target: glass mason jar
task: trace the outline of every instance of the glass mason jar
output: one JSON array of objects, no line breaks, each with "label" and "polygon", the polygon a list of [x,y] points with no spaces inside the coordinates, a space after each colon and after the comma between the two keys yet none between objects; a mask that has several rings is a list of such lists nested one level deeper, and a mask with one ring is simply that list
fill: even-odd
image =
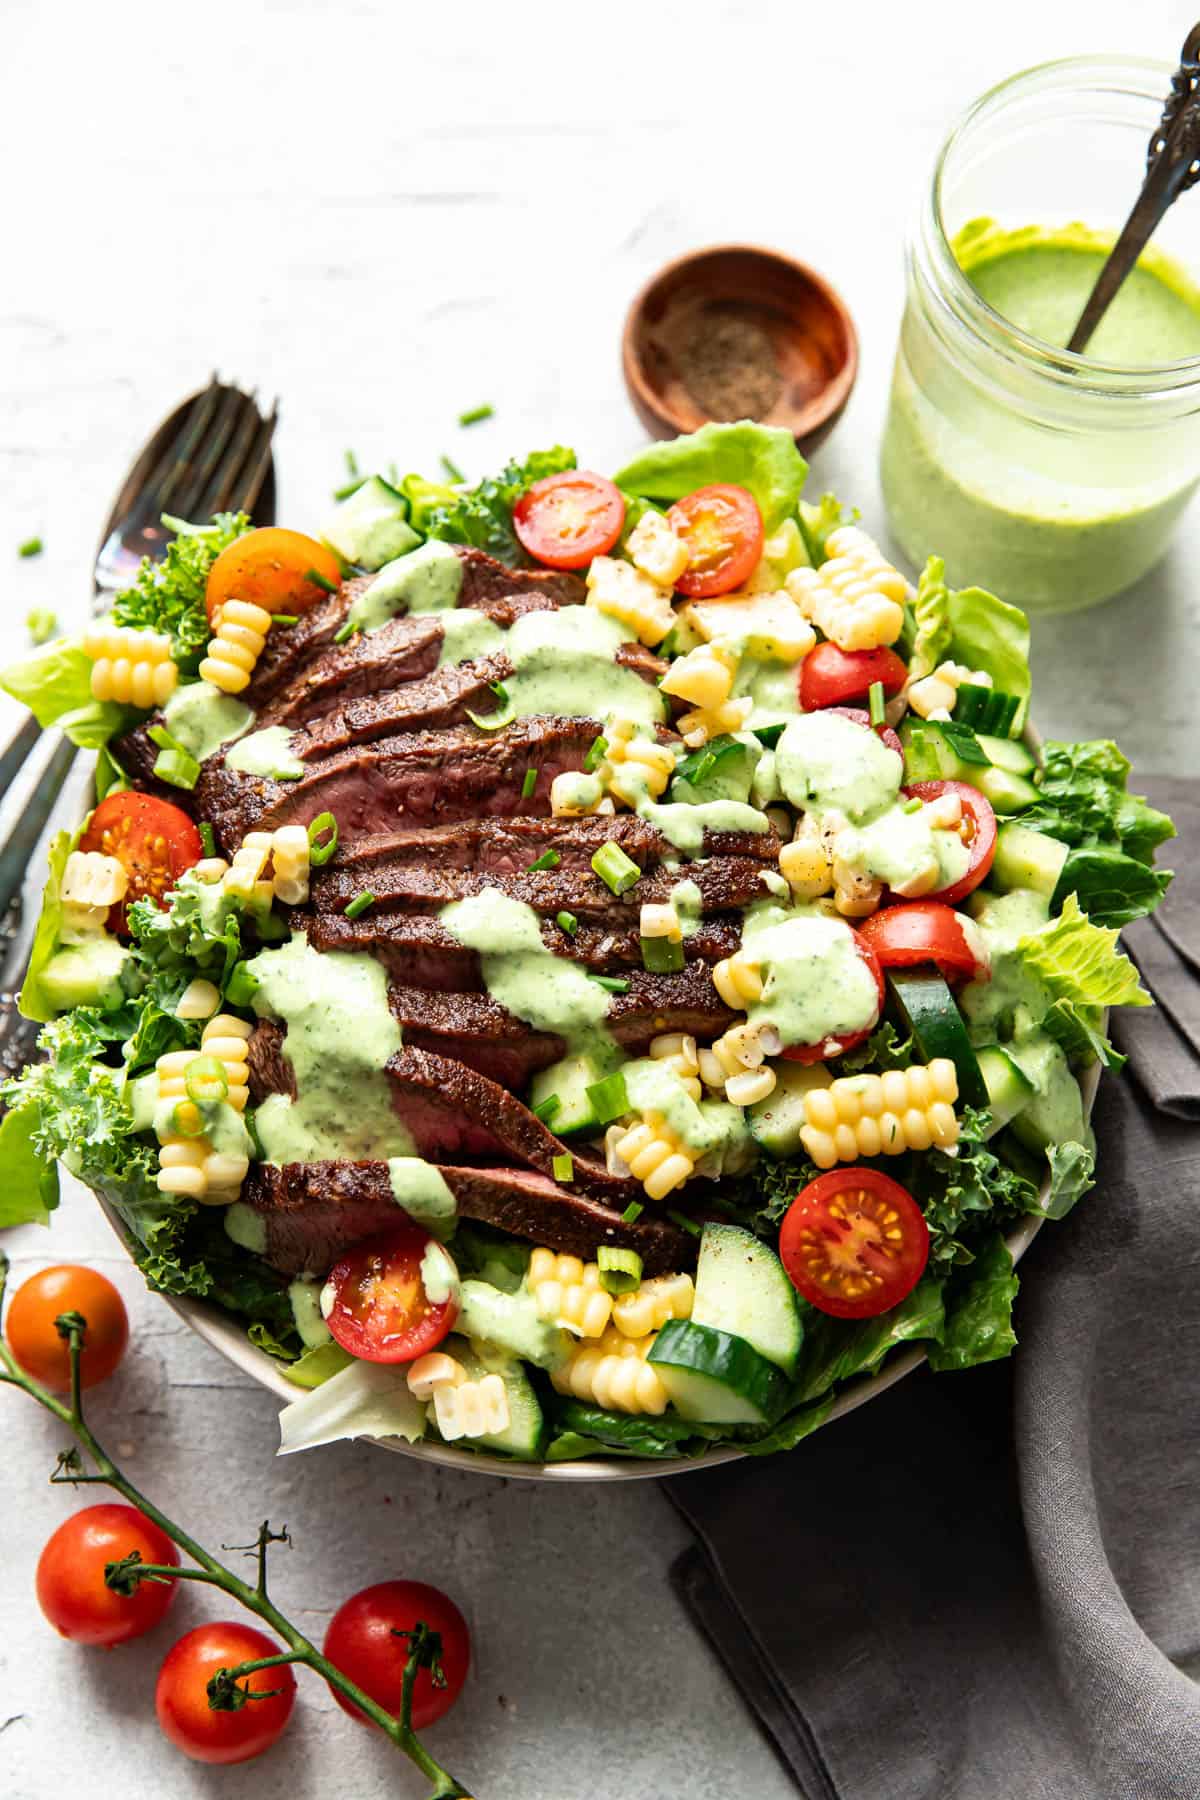
[{"label": "glass mason jar", "polygon": [[[1068,353],[1010,322],[984,300],[961,269],[951,245],[966,223],[991,218],[1004,227],[1085,225],[1115,235],[1134,199],[1172,71],[1157,62],[1101,57],[1054,62],[1020,74],[990,91],[958,122],[941,151],[907,261],[908,286],[882,453],[881,479],[893,534],[917,569],[932,552],[944,557],[952,585],[980,585],[1036,614],[1091,605],[1128,587],[1159,560],[1200,476],[1200,355],[1169,363],[1125,365]],[[1164,218],[1153,244],[1185,266],[1200,240],[1200,200],[1187,196]]]}]

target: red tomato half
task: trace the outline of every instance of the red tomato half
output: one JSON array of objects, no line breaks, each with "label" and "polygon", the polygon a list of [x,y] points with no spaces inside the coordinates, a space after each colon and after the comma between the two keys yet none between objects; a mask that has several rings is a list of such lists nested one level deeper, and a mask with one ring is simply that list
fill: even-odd
[{"label": "red tomato half", "polygon": [[866,729],[873,730],[883,743],[903,759],[903,747],[897,733],[887,725],[872,728],[869,714],[866,709],[838,705],[822,709],[852,719]]},{"label": "red tomato half", "polygon": [[942,900],[916,900],[887,906],[864,921],[858,927],[860,938],[873,949],[882,968],[933,964],[949,982],[958,979],[986,979],[990,972],[987,962],[979,960],[969,938],[962,916]]},{"label": "red tomato half", "polygon": [[[459,1311],[458,1281],[452,1260],[441,1245],[415,1224],[407,1224],[351,1248],[331,1269],[327,1284],[333,1289],[333,1304],[326,1321],[336,1341],[355,1358],[381,1363],[409,1363],[437,1346],[453,1327]],[[437,1303],[429,1299],[422,1276],[422,1262],[431,1250],[446,1260],[449,1294]]]},{"label": "red tomato half", "polygon": [[288,1724],[294,1702],[296,1684],[292,1668],[285,1664],[240,1676],[238,1684],[259,1696],[232,1710],[210,1708],[206,1685],[222,1669],[281,1654],[281,1646],[262,1632],[237,1622],[216,1622],[193,1629],[177,1642],[163,1662],[155,1690],[155,1709],[162,1733],[189,1757],[203,1763],[227,1765],[251,1760],[272,1746]]},{"label": "red tomato half", "polygon": [[886,1175],[866,1167],[852,1165],[826,1172],[803,1189],[785,1216],[780,1233],[779,1252],[788,1276],[801,1295],[818,1309],[835,1317],[856,1319],[878,1316],[895,1306],[915,1287],[928,1261],[929,1235],[924,1216],[906,1189]]},{"label": "red tomato half", "polygon": [[731,592],[746,580],[761,560],[764,538],[764,523],[756,500],[745,488],[730,484],[718,484],[696,490],[673,505],[667,515],[671,528],[688,548],[689,565],[676,583],[677,591],[691,598],[708,598]]},{"label": "red tomato half", "polygon": [[619,539],[625,518],[625,502],[618,488],[607,477],[585,470],[568,470],[538,480],[521,496],[513,510],[513,526],[519,540],[531,557],[555,569],[575,569],[587,565],[593,558],[607,553]]},{"label": "red tomato half", "polygon": [[326,545],[302,533],[274,526],[250,531],[226,547],[213,562],[206,583],[206,607],[210,624],[226,599],[240,599],[271,612],[302,613],[310,609],[341,583],[341,566],[335,553]]},{"label": "red tomato half", "polygon": [[57,1316],[77,1311],[86,1321],[80,1365],[82,1386],[87,1389],[108,1378],[119,1364],[129,1339],[128,1317],[119,1292],[105,1276],[80,1265],[59,1265],[42,1271],[21,1284],[9,1306],[4,1332],[15,1359],[28,1374],[59,1392],[69,1392],[71,1381],[69,1345],[54,1328]]},{"label": "red tomato half", "polygon": [[957,881],[936,893],[936,898],[947,904],[959,902],[980,885],[990,871],[995,855],[997,835],[996,817],[990,802],[976,789],[964,782],[943,780],[914,783],[902,790],[907,797],[930,801],[945,793],[956,793],[962,802],[963,818],[960,833],[969,851],[970,859],[966,873]]},{"label": "red tomato half", "polygon": [[118,858],[130,879],[125,899],[109,910],[109,928],[124,933],[126,909],[134,900],[150,897],[160,906],[180,875],[202,858],[203,847],[199,831],[184,811],[169,802],[135,791],[111,792],[95,809],[78,848],[85,852],[100,852]]},{"label": "red tomato half", "polygon": [[829,1060],[864,1042],[874,1029],[883,1006],[885,989],[881,967],[873,949],[853,928],[849,927],[855,947],[875,978],[878,996],[876,1017],[868,1027],[858,1032],[832,1036],[815,1045],[793,1045],[784,1048],[781,1054],[784,1059],[806,1064],[813,1064]]},{"label": "red tomato half", "polygon": [[86,1508],[64,1521],[48,1540],[37,1563],[36,1598],[45,1617],[63,1637],[80,1644],[109,1648],[139,1638],[159,1623],[175,1597],[176,1583],[142,1581],[131,1595],[124,1596],[105,1585],[104,1568],[136,1552],[146,1564],[178,1566],[180,1557],[172,1541],[150,1520],[131,1506],[109,1503]]},{"label": "red tomato half", "polygon": [[799,694],[801,707],[808,712],[836,706],[845,701],[865,699],[871,686],[878,681],[882,684],[885,696],[889,698],[899,692],[907,679],[907,666],[893,650],[884,648],[846,653],[831,642],[822,642],[809,652],[800,665]]},{"label": "red tomato half", "polygon": [[[419,1670],[414,1685],[412,1724],[419,1732],[440,1718],[454,1705],[464,1684],[470,1662],[470,1642],[467,1624],[456,1604],[436,1588],[422,1583],[394,1580],[371,1586],[348,1599],[331,1620],[323,1647],[326,1658],[390,1714],[400,1713],[403,1670],[408,1656],[408,1644],[395,1633],[411,1631],[420,1621],[441,1636],[441,1663],[445,1686],[437,1686],[429,1669]],[[369,1725],[371,1721],[336,1689],[330,1689],[339,1705],[351,1716]]]}]

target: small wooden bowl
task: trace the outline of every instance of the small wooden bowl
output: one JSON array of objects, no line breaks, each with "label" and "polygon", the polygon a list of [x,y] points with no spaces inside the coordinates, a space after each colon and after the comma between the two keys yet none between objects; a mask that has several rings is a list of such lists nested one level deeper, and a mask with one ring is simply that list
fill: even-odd
[{"label": "small wooden bowl", "polygon": [[[790,429],[802,451],[810,452],[824,440],[844,410],[857,374],[858,344],[853,320],[837,292],[811,268],[779,253],[754,246],[722,245],[691,253],[665,266],[640,292],[629,310],[623,333],[623,371],[630,397],[647,431],[659,437],[691,432],[710,419],[746,417]],[[754,373],[745,383],[731,382],[718,366],[721,352],[748,357]],[[739,388],[749,397],[751,406],[733,407]]]}]

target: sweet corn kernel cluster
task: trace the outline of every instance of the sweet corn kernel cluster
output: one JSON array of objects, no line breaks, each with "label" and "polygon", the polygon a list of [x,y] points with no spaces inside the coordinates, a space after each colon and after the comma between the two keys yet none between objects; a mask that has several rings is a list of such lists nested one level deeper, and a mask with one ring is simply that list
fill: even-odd
[{"label": "sweet corn kernel cluster", "polygon": [[698,708],[681,715],[677,721],[677,728],[685,745],[692,749],[701,747],[715,737],[734,734],[743,729],[752,714],[754,703],[750,695],[735,699],[728,699],[714,707]]},{"label": "sweet corn kernel cluster", "polygon": [[177,687],[179,673],[177,665],[171,660],[171,639],[166,634],[126,627],[97,625],[84,632],[83,649],[93,664],[90,679],[92,697],[99,701],[111,701],[144,709],[163,705]]},{"label": "sweet corn kernel cluster", "polygon": [[686,546],[673,530],[664,516],[651,509],[646,511],[627,539],[626,552],[635,567],[659,588],[671,590],[688,567],[689,557]]},{"label": "sweet corn kernel cluster", "polygon": [[778,860],[780,871],[788,883],[794,898],[802,900],[812,900],[828,894],[833,886],[832,857],[830,848],[815,816],[810,813],[802,815],[796,826],[792,840],[781,847]]},{"label": "sweet corn kernel cluster", "polygon": [[511,1417],[506,1387],[499,1374],[489,1373],[476,1380],[464,1379],[458,1383],[438,1382],[433,1389],[434,1415],[440,1435],[448,1442],[496,1435],[509,1427]]},{"label": "sweet corn kernel cluster", "polygon": [[660,1415],[666,1411],[668,1396],[655,1368],[645,1360],[654,1342],[654,1335],[638,1339],[626,1337],[611,1327],[597,1344],[582,1347],[551,1373],[552,1384],[558,1392],[612,1411]]},{"label": "sweet corn kernel cluster", "polygon": [[773,1069],[766,1065],[766,1054],[777,1054],[781,1046],[777,1032],[771,1027],[744,1022],[731,1027],[699,1055],[700,1075],[706,1086],[721,1092],[730,1103],[743,1107],[752,1105],[768,1097],[775,1089],[777,1078]]},{"label": "sweet corn kernel cluster", "polygon": [[406,1379],[409,1390],[418,1401],[427,1402],[432,1399],[436,1387],[441,1384],[460,1385],[466,1378],[465,1368],[449,1354],[434,1351],[421,1356],[410,1365]]},{"label": "sweet corn kernel cluster", "polygon": [[157,1063],[159,1101],[173,1100],[175,1129],[161,1140],[157,1184],[161,1192],[192,1198],[207,1204],[224,1205],[236,1200],[249,1166],[246,1156],[216,1152],[202,1132],[202,1113],[187,1094],[187,1073],[201,1057],[214,1059],[223,1065],[228,1086],[225,1101],[240,1113],[245,1111],[248,1099],[248,1038],[252,1029],[249,1023],[230,1015],[217,1015],[204,1027],[200,1051],[188,1050],[165,1053]]},{"label": "sweet corn kernel cluster", "polygon": [[68,857],[63,874],[60,895],[63,907],[60,934],[62,942],[76,942],[105,929],[109,908],[124,899],[128,888],[128,875],[122,863],[116,858],[101,852],[83,852],[75,849]]},{"label": "sweet corn kernel cluster", "polygon": [[903,576],[886,562],[873,540],[857,527],[843,527],[831,534],[826,543],[827,559],[819,569],[795,568],[786,578],[786,589],[803,613],[829,640],[848,652],[893,644],[903,630],[903,604],[907,589]]},{"label": "sweet corn kernel cluster", "polygon": [[613,1302],[612,1317],[614,1327],[626,1338],[641,1339],[658,1330],[670,1319],[687,1319],[691,1317],[695,1296],[694,1282],[688,1273],[657,1277],[642,1283],[637,1290],[620,1296]]},{"label": "sweet corn kernel cluster", "polygon": [[772,574],[766,589],[751,588],[736,594],[708,601],[694,601],[683,614],[686,623],[710,644],[723,644],[727,649],[736,645],[742,655],[786,663],[798,662],[815,646],[816,636],[813,628],[785,587],[781,589],[778,577]]},{"label": "sweet corn kernel cluster", "polygon": [[226,694],[236,695],[247,687],[271,626],[272,615],[265,609],[245,600],[230,599],[221,606],[216,616],[214,634],[209,643],[206,657],[199,664],[199,675]]},{"label": "sweet corn kernel cluster", "polygon": [[290,905],[304,904],[308,899],[311,855],[307,831],[303,826],[284,826],[270,832],[253,832],[246,835],[230,863],[219,857],[203,859],[193,867],[192,874],[205,883],[221,883],[227,893],[239,896],[247,905],[268,909],[274,900]]},{"label": "sweet corn kernel cluster", "polygon": [[539,1315],[583,1337],[599,1338],[608,1326],[613,1308],[612,1296],[601,1287],[598,1265],[539,1246],[532,1253],[525,1283],[533,1294]]},{"label": "sweet corn kernel cluster", "polygon": [[606,1138],[606,1145],[619,1167],[623,1166],[642,1184],[649,1198],[659,1200],[686,1181],[692,1173],[697,1157],[671,1129],[660,1113],[648,1112],[641,1120],[630,1126],[612,1127]]},{"label": "sweet corn kernel cluster", "polygon": [[670,594],[631,563],[607,556],[594,558],[587,573],[588,603],[627,626],[647,646],[658,645],[674,625],[674,614]]},{"label": "sweet corn kernel cluster", "polygon": [[959,687],[964,684],[988,687],[993,686],[991,674],[950,661],[944,661],[934,669],[932,673],[910,683],[905,692],[911,709],[926,720],[945,720],[951,717],[957,703]]},{"label": "sweet corn kernel cluster", "polygon": [[805,1095],[805,1122],[800,1131],[801,1142],[818,1169],[830,1169],[838,1163],[935,1147],[947,1150],[958,1141],[958,1121],[953,1107],[958,1095],[957,1071],[951,1059],[938,1058],[927,1064],[884,1073],[842,1077]]},{"label": "sweet corn kernel cluster", "polygon": [[662,691],[689,702],[696,709],[715,710],[729,699],[738,665],[737,655],[727,646],[719,643],[706,643],[675,660],[659,685]]},{"label": "sweet corn kernel cluster", "polygon": [[627,720],[615,720],[606,729],[607,748],[601,774],[609,793],[633,809],[643,797],[658,798],[663,794],[674,772],[676,755],[670,746],[639,735],[635,726]]},{"label": "sweet corn kernel cluster", "polygon": [[713,983],[721,1000],[733,1010],[744,1010],[762,997],[763,985],[760,965],[744,950],[739,950],[730,957],[720,961],[713,967]]},{"label": "sweet corn kernel cluster", "polygon": [[[673,1070],[684,1089],[693,1100],[700,1101],[702,1091],[699,1075],[699,1054],[696,1039],[693,1035],[676,1032],[661,1034],[650,1041],[649,1050],[650,1057]],[[618,1133],[624,1128],[616,1127]]]}]

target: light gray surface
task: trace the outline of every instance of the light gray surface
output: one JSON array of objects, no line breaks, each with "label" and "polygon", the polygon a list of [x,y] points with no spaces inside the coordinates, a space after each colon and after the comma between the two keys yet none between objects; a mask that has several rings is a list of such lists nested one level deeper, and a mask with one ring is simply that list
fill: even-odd
[{"label": "light gray surface", "polygon": [[[815,464],[811,488],[837,487],[879,525],[875,452],[901,295],[899,244],[941,134],[958,108],[994,80],[1029,62],[1091,48],[1174,56],[1191,15],[1155,0],[1131,14],[1114,0],[1019,1],[985,31],[960,6],[857,4],[831,16],[798,6],[660,5],[403,8],[374,1],[54,9],[8,0],[0,81],[0,157],[9,176],[5,255],[0,260],[0,558],[9,557],[0,648],[15,648],[30,605],[81,616],[97,527],[127,460],[149,428],[214,365],[284,399],[278,457],[283,523],[318,525],[347,443],[363,458],[432,469],[441,450],[480,473],[513,451],[562,437],[599,468],[612,467],[640,435],[619,383],[617,344],[625,303],[653,267],[691,245],[735,237],[772,243],[809,259],[842,288],[863,334],[862,375],[844,421]],[[278,1560],[278,1592],[317,1632],[345,1594],[392,1573],[441,1582],[462,1601],[476,1634],[476,1673],[434,1747],[489,1800],[582,1800],[601,1780],[624,1800],[725,1794],[784,1800],[793,1792],[678,1610],[664,1579],[682,1530],[654,1489],[546,1491],[425,1469],[362,1448],[273,1463],[274,1402],[247,1386],[140,1289],[96,1213],[72,1199],[49,1232],[7,1234],[18,1275],[47,1260],[93,1258],[117,1278],[134,1312],[137,1350],[94,1414],[154,1495],[209,1541],[245,1542],[264,1514],[292,1526],[299,1548]],[[423,1786],[307,1680],[291,1736],[264,1762],[215,1776],[186,1764],[158,1738],[147,1708],[172,1629],[108,1658],[60,1647],[35,1610],[31,1571],[52,1524],[91,1497],[41,1486],[61,1437],[20,1398],[1,1393],[6,1576],[0,1591],[1,1791],[7,1800],[45,1800],[73,1784],[100,1797],[421,1795]],[[1036,718],[1047,733],[1115,732],[1146,769],[1198,764],[1189,570],[1200,548],[1195,514],[1167,565],[1135,595],[1037,629]],[[491,424],[459,433],[457,412],[486,399],[498,409]],[[220,1615],[213,1598],[184,1597],[175,1625]],[[15,543],[36,531],[48,544],[43,559],[16,564]],[[880,120],[877,142],[839,122],[859,114]]]}]

